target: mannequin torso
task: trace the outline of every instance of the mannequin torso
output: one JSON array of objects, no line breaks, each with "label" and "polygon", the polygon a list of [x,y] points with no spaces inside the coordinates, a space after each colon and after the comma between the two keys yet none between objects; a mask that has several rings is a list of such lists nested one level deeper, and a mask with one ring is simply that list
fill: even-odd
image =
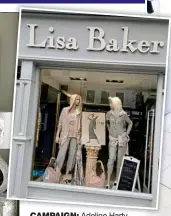
[{"label": "mannequin torso", "polygon": [[128,134],[129,134],[132,127],[132,122],[126,113],[127,112],[121,111],[120,113],[116,113],[112,110],[110,110],[106,115],[107,126],[109,131],[109,135],[115,138],[118,138],[119,135],[121,135],[126,132]]},{"label": "mannequin torso", "polygon": [[77,138],[78,136],[78,131],[80,130],[80,126],[81,114],[77,114],[76,111],[76,110],[72,112],[68,112],[69,108],[70,107],[66,107],[65,109],[64,107],[61,113],[59,125],[59,131],[61,127],[61,130],[59,135],[58,133],[59,139],[59,143],[62,144],[66,139],[70,137]]}]

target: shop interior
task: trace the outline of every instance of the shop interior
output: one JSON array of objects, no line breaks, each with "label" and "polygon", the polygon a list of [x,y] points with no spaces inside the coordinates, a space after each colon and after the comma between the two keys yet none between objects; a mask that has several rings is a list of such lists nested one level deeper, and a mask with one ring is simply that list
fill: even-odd
[{"label": "shop interior", "polygon": [[[129,155],[140,160],[139,177],[140,180],[141,192],[147,193],[151,193],[152,161],[152,156],[154,136],[155,109],[157,81],[157,75],[138,74],[110,72],[101,72],[55,69],[41,69],[39,98],[37,112],[37,122],[35,134],[35,149],[33,157],[33,163],[31,180],[40,181],[40,173],[44,171],[48,165],[52,156],[56,158],[59,149],[59,145],[55,143],[55,139],[60,113],[63,107],[67,107],[69,104],[69,95],[76,94],[81,95],[83,102],[83,111],[90,112],[100,112],[105,113],[110,110],[108,97],[118,97],[121,99],[124,111],[126,111],[133,123],[133,126],[130,134],[129,149]],[[102,161],[106,172],[107,172],[108,150],[109,135],[106,128],[106,143],[101,148],[98,155],[98,160]],[[83,146],[82,150],[83,164],[83,169],[85,173],[86,159],[86,150]],[[65,164],[61,172],[65,173]],[[115,177],[115,170],[114,168],[112,179]],[[41,115],[41,121],[39,126],[39,115]]]}]

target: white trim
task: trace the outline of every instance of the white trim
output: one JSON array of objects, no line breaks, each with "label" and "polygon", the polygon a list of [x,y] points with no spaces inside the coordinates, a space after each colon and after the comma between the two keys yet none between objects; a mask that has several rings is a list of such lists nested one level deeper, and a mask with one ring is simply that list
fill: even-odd
[{"label": "white trim", "polygon": [[[169,19],[169,26],[168,35],[167,48],[166,63],[166,67],[164,83],[165,87],[164,90],[162,87],[162,96],[163,108],[162,112],[161,127],[162,130],[161,131],[160,143],[159,152],[159,171],[158,182],[160,182],[161,176],[161,169],[162,155],[163,145],[164,127],[164,121],[166,113],[166,99],[167,99],[166,95],[168,88],[169,75],[169,67],[170,61],[169,63],[170,58],[171,38],[171,19]],[[159,204],[159,200],[160,184],[158,184],[157,193],[157,204],[156,206],[158,210]]]},{"label": "white trim", "polygon": [[18,59],[21,60],[36,61],[40,62],[45,61],[49,61],[49,62],[53,61],[54,62],[59,62],[76,63],[100,64],[112,65],[133,66],[138,66],[153,67],[157,68],[159,67],[163,67],[165,68],[166,63],[157,62],[159,63],[147,62],[140,62],[122,61],[115,61],[117,60],[111,61],[106,61],[108,60],[102,61],[103,60],[94,61],[87,59],[82,59],[80,58],[79,60],[70,58],[66,59],[49,56],[50,57],[45,57],[33,55],[34,56],[26,55],[19,55]]},{"label": "white trim", "polygon": [[[39,68],[34,68],[26,64],[28,61],[37,66],[40,66],[42,62],[46,62],[48,66],[52,63],[54,64],[61,61],[64,63],[72,62],[78,63],[94,64],[99,65],[99,63],[105,66],[121,65],[126,67],[129,66],[136,66],[142,68],[143,66],[147,68],[150,67],[157,70],[157,74],[164,72],[162,71],[159,72],[158,67],[165,69],[165,64],[161,63],[157,64],[144,62],[115,62],[93,61],[82,59],[78,61],[74,61],[71,59],[57,59],[52,57],[44,58],[37,56],[31,56],[27,55],[23,56],[19,55],[19,61],[25,62],[26,68],[25,75],[30,75],[29,79],[25,77],[21,77],[21,84],[24,81],[29,85],[29,93],[26,99],[24,108],[26,111],[27,116],[25,120],[31,119],[30,121],[26,121],[24,125],[26,129],[22,135],[15,133],[13,136],[12,151],[10,159],[10,180],[8,198],[11,199],[15,198],[26,199],[37,199],[60,202],[68,203],[76,202],[77,204],[81,202],[83,204],[87,203],[90,205],[111,206],[134,207],[146,207],[150,209],[156,209],[156,194],[149,194],[130,192],[101,189],[73,186],[43,183],[34,182],[30,182],[31,161],[30,161],[33,151],[33,147],[34,135],[33,135],[36,117],[36,110],[31,110],[37,107],[37,98],[39,83],[38,78],[39,72]],[[56,10],[37,9],[25,8],[20,8],[20,24],[21,22],[21,13],[22,9],[25,9],[29,11],[52,11],[57,12]],[[134,17],[145,17],[143,16],[121,15],[117,16]],[[80,13],[83,14],[91,14],[96,15],[95,13],[77,12],[73,12],[76,14]],[[161,126],[159,123],[158,130],[154,132],[158,134]],[[99,13],[99,15],[110,15],[110,14],[105,14]],[[161,115],[157,112],[159,115],[159,122],[161,119]],[[144,18],[150,19],[150,15]],[[112,17],[118,15],[111,14]],[[32,83],[36,84],[30,87]],[[18,188],[16,188],[16,183],[18,184]],[[72,11],[64,11],[67,13]],[[162,19],[168,20],[168,18],[164,18]],[[19,45],[19,37],[18,39],[18,47]],[[58,12],[64,12],[59,10]],[[14,128],[17,125],[13,125]],[[155,19],[153,16],[151,18]],[[16,115],[17,108],[15,112]],[[156,19],[159,19],[157,16]],[[16,72],[17,74],[17,67]]]},{"label": "white trim", "polygon": [[120,191],[114,190],[98,189],[86,187],[76,186],[72,186],[56,184],[52,184],[36,182],[29,182],[28,185],[28,194],[27,198],[30,199],[40,199],[45,201],[49,201],[58,203],[60,202],[67,203],[75,202],[84,205],[110,206],[112,207],[115,206],[119,206],[126,207],[126,205],[130,207],[130,206],[143,207],[145,206],[149,208],[151,207],[152,195],[150,194],[144,194],[133,192]]},{"label": "white trim", "polygon": [[[22,176],[26,176],[22,182],[24,187],[24,191],[20,191],[21,187],[16,190],[16,186],[13,193],[11,191],[14,186],[10,182],[10,196],[8,198],[16,197],[21,199],[25,198],[30,199],[38,199],[59,202],[61,199],[69,202],[73,201],[78,202],[78,195],[80,203],[86,203],[99,205],[103,205],[104,203],[108,203],[112,206],[120,205],[123,207],[127,202],[128,206],[147,207],[152,209],[156,208],[156,205],[152,205],[154,197],[152,194],[139,193],[113,190],[100,189],[84,187],[72,186],[56,184],[52,184],[37,182],[30,182],[26,183],[30,178],[30,165],[31,161],[27,165],[29,168],[25,168],[28,157],[26,148],[27,149],[33,146],[34,137],[28,137],[24,135],[23,136],[15,135],[13,138],[13,146],[22,145],[22,149],[19,154],[19,148],[17,148],[18,153],[17,153],[20,165],[20,170],[28,170],[27,173],[20,171],[20,175],[16,177],[15,181],[20,182]],[[35,71],[39,71],[38,68],[34,68],[31,72],[30,70],[31,77],[38,77],[33,79],[32,83],[36,83],[35,84],[37,90],[39,85],[38,74],[40,74]],[[34,96],[30,94],[30,98],[27,99],[31,102],[34,98],[34,105],[31,106],[37,108],[37,101]],[[37,118],[34,113],[34,119],[32,116],[32,120]],[[24,68],[21,70],[28,71],[27,67],[26,70]],[[20,82],[23,83],[22,76]],[[31,64],[37,65],[36,62]],[[91,198],[96,195],[96,198]],[[129,202],[126,201],[129,197]],[[12,175],[11,178],[15,178]],[[26,62],[25,60],[22,62]],[[34,123],[36,120],[32,122]],[[30,81],[27,82],[30,83]],[[38,90],[35,91],[38,92]],[[34,130],[34,128],[31,129]],[[31,153],[28,154],[31,155]]]},{"label": "white trim", "polygon": [[66,14],[70,13],[74,14],[91,15],[110,16],[119,16],[133,18],[151,19],[155,19],[168,20],[169,22],[169,17],[164,17],[145,15],[137,15],[123,14],[111,13],[95,12],[89,12],[83,11],[69,10],[53,9],[38,8],[30,7],[20,7],[20,11],[18,12],[22,13],[22,11],[32,13],[32,12],[37,13],[42,13],[40,12],[47,13],[68,13]]},{"label": "white trim", "polygon": [[30,137],[20,136],[14,136],[13,139],[14,141],[18,141],[23,142],[29,141],[33,138]]},{"label": "white trim", "polygon": [[163,108],[163,96],[162,92],[163,88],[163,83],[164,79],[163,75],[159,75],[158,77],[157,88],[156,106],[155,113],[155,121],[154,140],[154,145],[155,147],[153,149],[153,159],[152,178],[152,194],[154,198],[153,201],[153,206],[157,206],[158,205],[157,201],[158,202],[157,196],[159,187],[159,179],[160,173],[159,166],[159,162],[161,159],[160,157],[159,159],[161,147],[162,146],[161,137],[163,130],[162,126],[164,125],[160,124],[163,122],[164,117],[164,113],[162,112]]}]

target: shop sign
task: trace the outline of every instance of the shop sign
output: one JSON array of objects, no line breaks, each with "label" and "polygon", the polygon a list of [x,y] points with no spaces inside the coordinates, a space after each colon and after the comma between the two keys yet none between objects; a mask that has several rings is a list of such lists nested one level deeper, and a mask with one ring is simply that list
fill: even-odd
[{"label": "shop sign", "polygon": [[[117,38],[117,39],[113,37],[108,40],[107,41],[105,35],[107,34],[102,28],[98,27],[87,27],[87,31],[89,32],[89,36],[87,39],[88,46],[86,47],[87,51],[95,51],[97,52],[107,50],[105,51],[111,52],[118,53],[116,52],[126,53],[130,52],[132,53],[136,53],[137,51],[143,54],[149,53],[156,54],[160,53],[161,48],[163,48],[165,44],[164,45],[164,41],[158,40],[141,40],[139,41],[135,39],[137,38],[131,38],[130,34],[131,30],[129,27],[123,27],[120,29],[122,32],[122,38]],[[27,45],[27,47],[34,48],[44,48],[60,50],[70,50],[75,51],[79,50],[80,47],[76,38],[74,37],[69,37],[67,38],[63,36],[59,36],[55,35],[55,31],[54,27],[49,27],[48,31],[49,35],[50,36],[45,36],[43,40],[41,41],[37,41],[36,36],[38,32],[38,25],[36,24],[27,24],[27,25],[29,29],[29,41]],[[60,33],[57,34],[60,35]]]}]

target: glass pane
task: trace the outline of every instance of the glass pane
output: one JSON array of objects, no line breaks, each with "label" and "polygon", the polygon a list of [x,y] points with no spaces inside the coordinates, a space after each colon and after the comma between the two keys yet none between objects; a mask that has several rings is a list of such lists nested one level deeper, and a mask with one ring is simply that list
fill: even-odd
[{"label": "glass pane", "polygon": [[95,97],[95,91],[93,90],[87,90],[87,94],[86,101],[88,103],[94,103]]},{"label": "glass pane", "polygon": [[120,98],[121,101],[124,106],[124,93],[118,92],[116,92],[116,97]]},{"label": "glass pane", "polygon": [[[133,191],[144,193],[151,193],[153,152],[154,144],[154,132],[157,76],[98,72],[84,73],[85,79],[79,79],[76,72],[72,71],[66,76],[65,71],[53,70],[53,77],[49,69],[45,69],[41,71],[41,90],[39,96],[39,104],[37,108],[37,128],[35,134],[35,151],[31,179],[35,181],[53,183],[73,185],[79,185],[93,187],[115,189],[123,190],[132,191],[133,184],[135,181],[135,187]],[[123,84],[113,84],[104,81],[110,76],[113,79],[124,80]],[[60,92],[55,85],[50,84],[50,80],[55,81],[60,87]],[[117,97],[112,97],[112,103],[109,104],[109,93]],[[124,156],[134,159],[131,163]],[[115,85],[119,85],[123,88],[114,88]],[[75,78],[71,80],[69,76],[71,74]],[[135,172],[138,172],[138,178],[135,178]],[[122,167],[121,163],[123,159],[125,160]],[[47,73],[49,76],[46,83]],[[130,137],[125,134],[126,130]],[[121,102],[123,103],[123,107],[120,106]],[[101,80],[96,79],[101,76]],[[110,173],[109,177],[106,173]]]},{"label": "glass pane", "polygon": [[109,96],[109,92],[105,91],[102,91],[101,94],[101,104],[108,104],[109,102],[108,98]]}]

